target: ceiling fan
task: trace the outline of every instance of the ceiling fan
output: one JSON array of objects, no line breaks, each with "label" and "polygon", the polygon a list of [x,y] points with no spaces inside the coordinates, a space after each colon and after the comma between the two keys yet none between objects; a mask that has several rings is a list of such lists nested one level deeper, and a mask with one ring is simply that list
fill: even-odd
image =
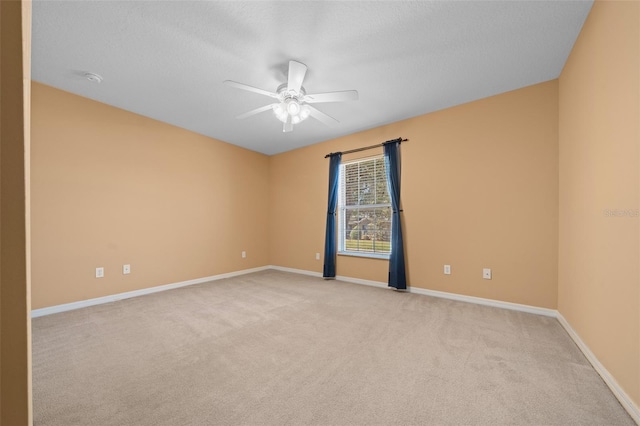
[{"label": "ceiling fan", "polygon": [[235,118],[243,119],[265,111],[272,110],[279,121],[283,122],[283,132],[292,132],[294,124],[298,124],[310,116],[329,126],[335,125],[339,121],[309,104],[327,102],[340,102],[354,100],[358,100],[358,92],[354,90],[341,91],[312,94],[307,94],[302,84],[308,67],[298,61],[289,61],[288,82],[280,85],[275,92],[271,92],[241,83],[229,80],[224,81],[224,84],[240,89],[265,95],[278,100],[274,103],[260,107],[240,115]]}]

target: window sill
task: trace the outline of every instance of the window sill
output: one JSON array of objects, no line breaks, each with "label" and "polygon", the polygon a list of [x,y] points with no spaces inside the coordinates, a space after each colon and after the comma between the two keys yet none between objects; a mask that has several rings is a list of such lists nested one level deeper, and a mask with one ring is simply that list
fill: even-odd
[{"label": "window sill", "polygon": [[339,251],[336,255],[343,256],[356,257],[376,259],[387,260],[389,260],[390,256],[389,254],[381,254],[361,252],[353,252]]}]

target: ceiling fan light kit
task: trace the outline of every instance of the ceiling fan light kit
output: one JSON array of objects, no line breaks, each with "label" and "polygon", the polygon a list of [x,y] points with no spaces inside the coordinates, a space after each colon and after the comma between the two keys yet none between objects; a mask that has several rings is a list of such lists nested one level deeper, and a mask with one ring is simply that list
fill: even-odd
[{"label": "ceiling fan light kit", "polygon": [[289,61],[288,82],[280,85],[275,93],[233,81],[228,80],[223,83],[233,87],[265,95],[277,99],[277,103],[257,108],[236,117],[242,119],[271,109],[277,119],[283,123],[283,132],[289,132],[293,130],[293,125],[300,123],[311,116],[328,126],[338,123],[336,119],[327,115],[309,104],[325,102],[340,102],[358,99],[358,92],[354,90],[331,92],[307,95],[302,83],[306,74],[307,66],[299,62]]},{"label": "ceiling fan light kit", "polygon": [[306,119],[310,116],[310,110],[308,105],[304,104],[304,98],[306,93],[303,87],[300,87],[299,91],[289,90],[288,84],[284,84],[279,86],[277,91],[279,103],[273,105],[273,111],[278,120],[284,123],[298,124]]}]

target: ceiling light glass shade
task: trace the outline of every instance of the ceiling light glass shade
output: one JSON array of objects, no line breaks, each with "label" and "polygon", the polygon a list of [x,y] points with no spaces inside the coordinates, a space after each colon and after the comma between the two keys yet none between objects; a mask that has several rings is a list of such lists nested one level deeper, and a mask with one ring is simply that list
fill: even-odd
[{"label": "ceiling light glass shade", "polygon": [[287,123],[290,117],[290,122],[293,124],[297,124],[303,121],[309,117],[310,111],[308,106],[300,103],[297,99],[293,99],[289,98],[277,104],[274,104],[273,109],[275,115],[282,123]]},{"label": "ceiling light glass shade", "polygon": [[286,106],[283,102],[279,104],[275,104],[273,108],[274,113],[278,119],[284,123],[288,122],[287,121],[288,114],[286,110]]},{"label": "ceiling light glass shade", "polygon": [[287,105],[287,111],[293,118],[293,116],[297,116],[300,112],[301,108],[300,104],[294,99],[289,99],[286,101]]},{"label": "ceiling light glass shade", "polygon": [[309,108],[307,105],[302,105],[300,114],[299,115],[301,119],[301,121],[304,120],[309,117],[310,113],[310,109]]}]

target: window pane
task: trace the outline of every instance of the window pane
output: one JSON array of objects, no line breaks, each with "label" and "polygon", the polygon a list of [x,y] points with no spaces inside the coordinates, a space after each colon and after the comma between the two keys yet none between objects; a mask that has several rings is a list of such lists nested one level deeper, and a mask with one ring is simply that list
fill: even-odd
[{"label": "window pane", "polygon": [[350,209],[346,211],[346,228],[344,233],[345,237],[344,247],[345,251],[353,251],[375,253],[390,253],[390,232],[391,228],[390,223],[390,207],[386,207]]},{"label": "window pane", "polygon": [[345,205],[348,206],[378,204],[389,203],[389,199],[386,181],[386,176],[384,166],[384,161],[381,159],[377,159],[354,163],[345,164],[342,171],[344,176],[345,196]]},{"label": "window pane", "polygon": [[339,205],[339,248],[343,252],[382,254],[389,254],[391,241],[391,208],[386,179],[384,160],[382,156],[374,158],[343,164],[341,167]]}]

